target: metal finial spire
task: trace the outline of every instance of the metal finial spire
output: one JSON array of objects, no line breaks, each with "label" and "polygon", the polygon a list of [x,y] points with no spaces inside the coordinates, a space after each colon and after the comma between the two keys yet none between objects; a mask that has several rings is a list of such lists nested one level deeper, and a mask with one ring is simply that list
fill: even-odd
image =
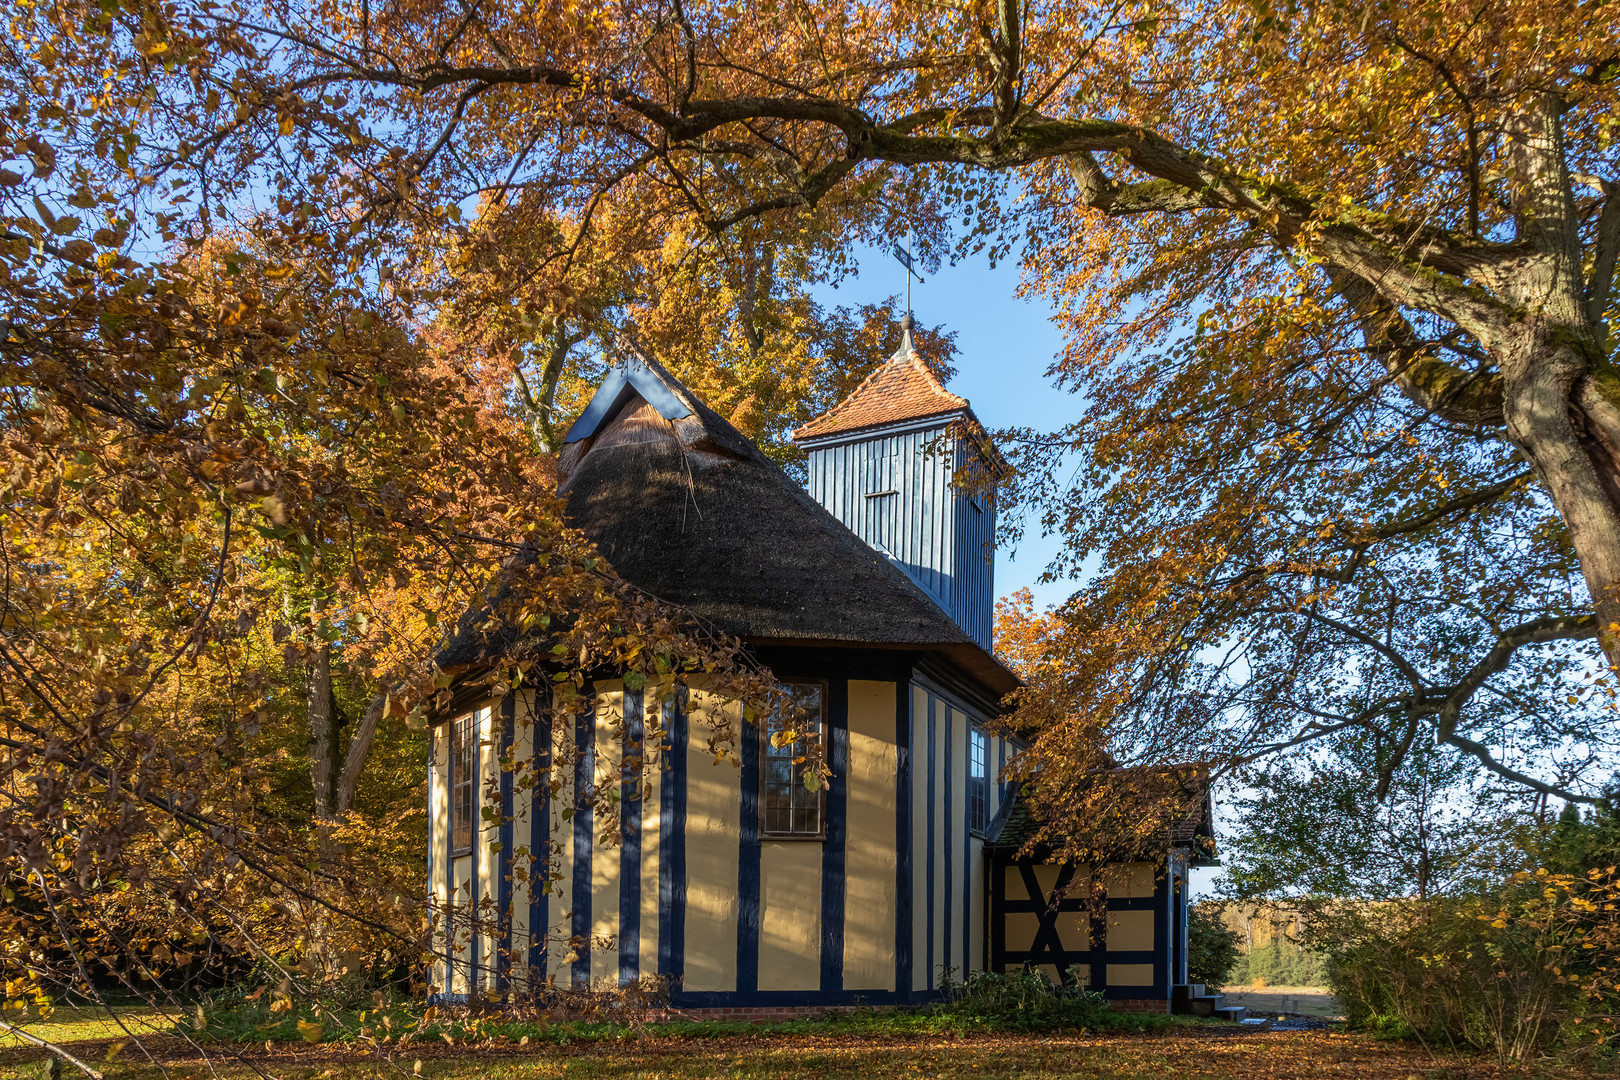
[{"label": "metal finial spire", "polygon": [[[916,274],[914,260],[909,250],[896,242],[892,242],[891,247],[892,255],[906,268],[906,310],[905,319],[909,320],[911,316],[911,285],[914,276],[919,284],[924,280]],[[909,331],[906,336],[906,342],[910,341]],[[909,326],[909,322],[902,325]]]},{"label": "metal finial spire", "polygon": [[896,360],[916,353],[913,337],[914,320],[911,311],[908,309],[900,321],[900,327],[902,331],[902,339],[898,350],[895,355]]}]

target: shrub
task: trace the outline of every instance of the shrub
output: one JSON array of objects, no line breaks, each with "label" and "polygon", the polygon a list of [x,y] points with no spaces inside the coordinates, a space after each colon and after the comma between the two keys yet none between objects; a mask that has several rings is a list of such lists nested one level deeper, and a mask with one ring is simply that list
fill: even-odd
[{"label": "shrub", "polygon": [[1620,996],[1614,965],[1620,946],[1620,880],[1595,874],[1586,879],[1543,872],[1515,875],[1499,897],[1438,898],[1347,907],[1335,914],[1326,933],[1336,938],[1330,953],[1329,979],[1352,1024],[1388,1033],[1410,1033],[1430,1044],[1473,1047],[1495,1053],[1503,1064],[1522,1062],[1547,1051],[1582,1054],[1595,1049],[1612,1032]]},{"label": "shrub", "polygon": [[1203,984],[1217,990],[1225,986],[1239,957],[1239,933],[1225,926],[1221,916],[1222,904],[1205,902],[1190,907],[1188,929],[1189,946],[1188,957],[1189,981]]},{"label": "shrub", "polygon": [[943,1015],[1006,1031],[1026,1031],[1074,1028],[1089,1030],[1098,1028],[1109,1009],[1103,993],[1081,989],[1078,973],[1071,970],[1071,985],[1055,985],[1042,970],[1021,969],[1009,972],[973,971],[960,983],[954,982],[947,973],[941,984],[947,998],[938,1011]]}]

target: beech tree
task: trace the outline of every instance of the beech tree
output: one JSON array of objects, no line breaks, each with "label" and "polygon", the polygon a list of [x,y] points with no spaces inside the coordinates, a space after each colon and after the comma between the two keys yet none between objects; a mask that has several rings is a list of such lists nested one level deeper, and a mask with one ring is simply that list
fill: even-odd
[{"label": "beech tree", "polygon": [[[853,220],[830,221],[838,235],[784,235],[780,223],[749,221],[716,238],[687,218],[650,229],[635,206],[617,201],[601,210],[569,258],[559,257],[569,230],[526,225],[535,212],[517,196],[512,205],[486,205],[463,236],[454,237],[453,269],[441,286],[449,301],[437,319],[462,349],[476,349],[512,371],[514,405],[526,416],[541,452],[557,452],[567,426],[597,387],[607,365],[624,363],[637,349],[647,351],[786,468],[803,468],[789,437],[791,430],[836,404],[899,346],[899,330],[887,304],[825,306],[810,295],[810,285],[840,273],[826,264]],[[941,379],[953,376],[954,334],[920,324],[913,337]]]},{"label": "beech tree", "polygon": [[[398,770],[389,770],[383,798],[367,798],[363,772],[378,729],[400,737],[416,790],[423,780],[425,714],[463,673],[498,692],[526,687],[569,708],[599,664],[641,673],[654,693],[700,670],[744,701],[768,702],[775,689],[731,642],[624,584],[562,516],[546,471],[478,353],[449,348],[418,315],[430,267],[390,263],[364,212],[322,184],[258,187],[262,173],[228,173],[163,141],[211,110],[251,45],[226,37],[214,49],[174,29],[172,8],[75,5],[16,7],[0,69],[0,746],[0,964],[7,1009],[73,992],[95,1000],[111,985],[166,1008],[161,1027],[182,1021],[181,996],[260,964],[309,994],[353,967],[380,979],[419,967],[438,917],[420,897],[421,815],[397,815]],[[474,673],[440,667],[447,629],[509,624],[525,633]],[[309,781],[302,800],[276,788],[289,773]],[[341,685],[350,704],[347,740],[333,701]]]},{"label": "beech tree", "polygon": [[[210,89],[177,77],[157,95],[171,133],[142,159],[168,177],[183,159],[194,197],[221,204],[256,176],[289,192],[342,189],[353,223],[408,222],[411,243],[444,251],[470,198],[530,207],[501,225],[514,238],[541,219],[571,223],[547,258],[567,266],[603,214],[632,212],[650,228],[702,244],[748,223],[769,222],[780,245],[846,214],[872,239],[917,226],[924,255],[1021,256],[1028,288],[1057,302],[1071,342],[1053,374],[1085,396],[1085,418],[1065,433],[1025,433],[1019,487],[1071,541],[1057,573],[1097,556],[1103,571],[1067,610],[1083,727],[1149,750],[1233,759],[1358,727],[1377,739],[1383,777],[1418,737],[1438,739],[1517,783],[1592,800],[1603,778],[1573,760],[1607,739],[1610,726],[1582,711],[1549,735],[1544,715],[1569,687],[1515,674],[1620,660],[1620,418],[1612,332],[1620,211],[1611,128],[1620,52],[1615,21],[1596,3],[1107,3],[986,0],[945,9],[904,3],[640,4],[540,10],[429,3],[380,11],[272,2],[223,8],[166,7],[159,20],[186,56],[256,56]],[[1501,560],[1432,562],[1468,542],[1502,549]],[[1075,451],[1088,463],[1080,489],[1066,487],[1058,461]]]}]

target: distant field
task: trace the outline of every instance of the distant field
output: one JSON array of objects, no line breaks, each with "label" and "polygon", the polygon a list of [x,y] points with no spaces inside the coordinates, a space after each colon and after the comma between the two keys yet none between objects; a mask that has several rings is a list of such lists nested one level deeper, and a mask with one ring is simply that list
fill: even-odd
[{"label": "distant field", "polygon": [[1327,1018],[1343,1017],[1342,1007],[1329,988],[1304,986],[1267,986],[1263,987],[1232,987],[1223,991],[1229,1003],[1248,1007],[1256,1016],[1290,1014]]}]

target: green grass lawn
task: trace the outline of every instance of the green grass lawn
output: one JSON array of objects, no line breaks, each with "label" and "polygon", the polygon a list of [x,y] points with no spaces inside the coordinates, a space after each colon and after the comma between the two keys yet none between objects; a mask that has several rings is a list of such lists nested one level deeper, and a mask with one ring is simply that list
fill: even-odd
[{"label": "green grass lawn", "polygon": [[[48,1019],[40,1019],[32,1008],[20,1017],[9,1013],[0,1014],[0,1020],[22,1028],[34,1036],[55,1043],[74,1041],[129,1038],[129,1033],[144,1037],[170,1033],[172,1022],[157,1010],[142,1006],[114,1006],[111,1010],[99,1008],[56,1007]],[[31,1045],[15,1035],[0,1033],[0,1050]]]},{"label": "green grass lawn", "polygon": [[[145,1056],[148,1051],[167,1069],[170,1080],[247,1080],[261,1075],[306,1080],[349,1078],[460,1080],[551,1078],[562,1080],[783,1080],[798,1077],[912,1080],[1044,1080],[1048,1078],[1189,1078],[1193,1080],[1280,1080],[1350,1077],[1372,1080],[1456,1080],[1508,1076],[1480,1058],[1433,1056],[1417,1045],[1331,1031],[1244,1034],[1216,1021],[1161,1023],[1146,1029],[1087,1034],[998,1034],[990,1031],[928,1031],[920,1018],[884,1013],[755,1028],[702,1024],[651,1026],[642,1034],[604,1026],[487,1026],[472,1039],[422,1036],[400,1045],[370,1046],[354,1042],[191,1042],[172,1033],[134,1043],[103,1016],[61,1009],[47,1022],[28,1025],[38,1035],[59,1043],[111,1080],[159,1080],[163,1073]],[[11,1044],[0,1052],[0,1077],[44,1077],[44,1052]],[[121,1017],[132,1027],[162,1023],[148,1010],[130,1010]],[[65,1066],[60,1076],[79,1075]]]}]

